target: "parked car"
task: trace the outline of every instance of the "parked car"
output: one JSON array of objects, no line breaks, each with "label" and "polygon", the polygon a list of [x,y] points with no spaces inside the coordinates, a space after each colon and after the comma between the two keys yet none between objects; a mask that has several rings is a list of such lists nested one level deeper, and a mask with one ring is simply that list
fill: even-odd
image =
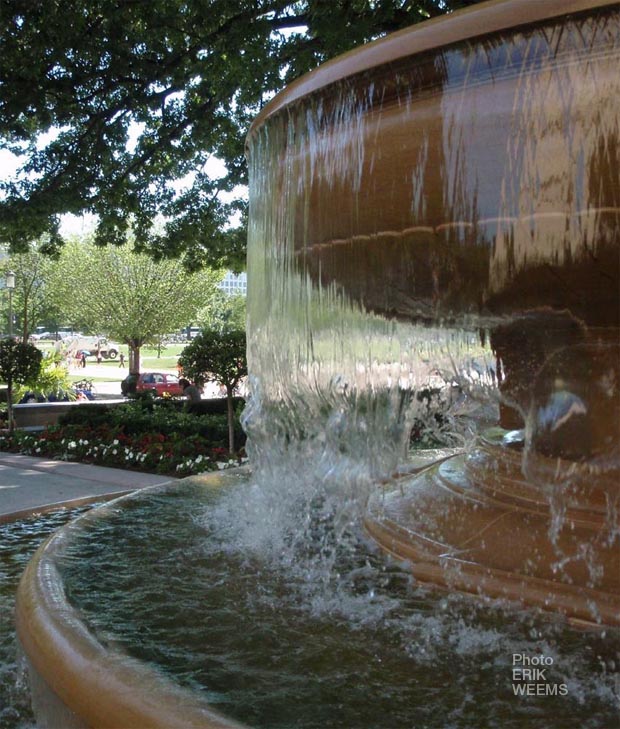
[{"label": "parked car", "polygon": [[199,327],[193,326],[188,326],[183,329],[178,333],[179,341],[185,341],[193,339],[203,330]]},{"label": "parked car", "polygon": [[34,341],[46,340],[57,341],[61,341],[68,338],[82,336],[80,332],[77,332],[70,328],[66,327],[59,327],[57,331],[50,331],[44,327],[39,326],[30,334],[30,338]]},{"label": "parked car", "polygon": [[183,390],[176,375],[156,372],[151,372],[147,373],[141,373],[136,380],[135,375],[130,375],[121,382],[121,391],[124,396],[132,392],[150,392],[160,397],[165,395],[174,396],[179,396],[183,394]]},{"label": "parked car", "polygon": [[41,331],[36,331],[30,334],[30,339],[34,341],[42,341],[47,340],[56,341],[56,334],[45,330]]}]

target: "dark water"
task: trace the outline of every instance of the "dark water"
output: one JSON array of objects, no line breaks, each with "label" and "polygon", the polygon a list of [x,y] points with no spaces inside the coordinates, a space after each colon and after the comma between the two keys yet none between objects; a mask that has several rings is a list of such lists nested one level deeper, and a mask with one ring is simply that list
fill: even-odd
[{"label": "dark water", "polygon": [[[515,727],[614,727],[618,719],[618,663],[620,639],[619,633],[578,633],[541,614],[420,589],[400,566],[386,563],[352,528],[337,547],[334,568],[322,579],[312,570],[310,553],[305,567],[297,569],[254,550],[207,514],[223,515],[222,503],[249,488],[246,483],[217,494],[197,481],[171,491],[126,501],[125,508],[105,507],[105,519],[91,520],[87,514],[88,530],[77,527],[59,560],[70,602],[83,612],[86,622],[103,643],[155,665],[179,683],[197,690],[223,713],[258,727]],[[551,662],[536,690],[567,695],[515,696],[513,655],[541,657]]]},{"label": "dark water", "polygon": [[52,513],[37,516],[17,522],[0,525],[0,729],[13,729],[31,727],[35,724],[30,705],[30,697],[26,682],[24,669],[18,658],[14,621],[15,594],[19,580],[24,569],[37,547],[53,532],[84,511],[84,507],[77,509],[61,509]]}]

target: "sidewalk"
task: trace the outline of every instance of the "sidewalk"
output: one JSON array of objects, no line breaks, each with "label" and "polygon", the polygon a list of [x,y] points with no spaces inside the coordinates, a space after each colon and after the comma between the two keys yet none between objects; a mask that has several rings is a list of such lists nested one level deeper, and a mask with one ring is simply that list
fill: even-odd
[{"label": "sidewalk", "polygon": [[0,523],[9,514],[44,508],[67,501],[72,501],[113,494],[121,494],[129,491],[177,480],[171,477],[63,461],[57,461],[11,453],[0,452]]}]

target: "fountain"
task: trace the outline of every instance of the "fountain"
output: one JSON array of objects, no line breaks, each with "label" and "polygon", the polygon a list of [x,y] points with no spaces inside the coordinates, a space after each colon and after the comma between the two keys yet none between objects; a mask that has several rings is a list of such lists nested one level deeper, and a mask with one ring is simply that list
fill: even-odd
[{"label": "fountain", "polygon": [[[252,395],[244,414],[253,472],[189,480],[184,489],[138,495],[87,514],[54,537],[32,562],[20,587],[17,630],[30,662],[37,703],[68,726],[234,726],[228,716],[258,726],[377,726],[388,717],[390,726],[486,725],[485,700],[503,726],[523,726],[530,708],[518,701],[514,670],[514,655],[548,661],[558,672],[554,683],[535,684],[546,726],[581,716],[611,722],[620,618],[619,502],[620,460],[620,203],[618,123],[620,20],[617,3],[585,0],[531,3],[503,0],[407,29],[329,63],[288,87],[263,110],[248,134],[251,196],[248,266],[250,276],[248,349]],[[443,686],[441,709],[431,695]],[[510,697],[495,689],[504,680]]]}]

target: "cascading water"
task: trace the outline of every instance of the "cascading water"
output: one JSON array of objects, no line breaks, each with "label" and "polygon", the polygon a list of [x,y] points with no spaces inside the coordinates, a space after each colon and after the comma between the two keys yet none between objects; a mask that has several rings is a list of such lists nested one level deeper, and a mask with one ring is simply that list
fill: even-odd
[{"label": "cascading water", "polygon": [[[619,318],[620,183],[618,178],[620,18],[616,4],[579,1],[579,12],[564,16],[555,3],[536,3],[534,23],[518,2],[491,3],[479,18],[474,12],[392,38],[328,65],[275,99],[256,122],[248,138],[250,179],[248,342],[251,395],[244,416],[252,475],[189,480],[183,488],[130,498],[85,516],[52,541],[36,567],[46,578],[57,571],[68,601],[96,641],[130,664],[136,659],[157,668],[227,715],[258,727],[608,727],[617,718],[620,639],[618,634]],[[517,671],[532,663],[548,667],[537,681],[527,680]],[[499,6],[521,15],[505,30]],[[555,611],[592,632],[576,633]],[[388,561],[368,534],[397,559]]]},{"label": "cascading water", "polygon": [[[271,541],[280,528],[300,531],[302,544],[317,533],[317,518],[337,543],[344,526],[364,512],[370,494],[411,459],[410,440],[459,445],[471,455],[481,434],[496,444],[501,435],[513,453],[487,449],[483,470],[479,450],[468,458],[467,469],[497,497],[497,474],[520,446],[522,455],[507,478],[526,481],[519,489],[537,490],[551,511],[547,530],[538,537],[552,545],[554,572],[585,563],[588,587],[599,587],[603,573],[616,592],[620,463],[619,270],[620,185],[614,172],[618,161],[618,10],[603,8],[588,15],[550,21],[543,31],[533,27],[389,62],[327,83],[306,83],[303,94],[267,110],[248,137],[251,185],[249,351],[253,396],[244,418],[260,495],[282,518],[261,520]],[[559,536],[570,528],[566,506],[584,509],[584,491],[594,493],[596,532],[570,541]],[[434,538],[444,542],[447,531],[434,523]],[[426,507],[421,523],[433,523],[433,510]],[[445,508],[462,512],[462,498]],[[549,562],[549,547],[533,544],[539,550]],[[566,583],[582,578],[565,573]],[[588,618],[601,619],[596,608]]]}]

